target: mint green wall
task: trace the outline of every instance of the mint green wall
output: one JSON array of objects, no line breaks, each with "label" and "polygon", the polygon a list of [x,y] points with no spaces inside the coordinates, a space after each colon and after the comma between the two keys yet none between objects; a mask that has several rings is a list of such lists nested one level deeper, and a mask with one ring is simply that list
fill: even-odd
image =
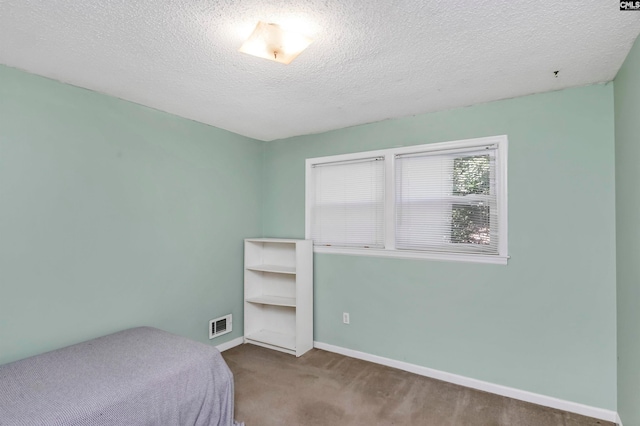
[{"label": "mint green wall", "polygon": [[235,321],[233,333],[210,342],[216,344],[242,335],[242,238],[260,234],[260,190],[263,144],[225,131],[5,67],[0,67],[0,364],[131,326],[151,325],[207,343],[208,320],[232,311]]},{"label": "mint green wall", "polygon": [[617,329],[618,349],[618,411],[625,426],[640,426],[640,226],[638,218],[640,208],[640,40],[637,40],[615,80],[615,137],[616,167],[616,213],[617,235],[617,283],[618,317]]},{"label": "mint green wall", "polygon": [[[264,236],[304,237],[304,158],[400,146],[503,134],[509,136],[509,252],[512,257],[507,266],[333,255],[315,255],[315,340],[470,377],[611,410],[616,410],[615,212],[613,86],[608,84],[529,96],[470,107],[359,126],[336,131],[269,142],[265,151]],[[351,325],[342,325],[341,312],[351,313]]]}]

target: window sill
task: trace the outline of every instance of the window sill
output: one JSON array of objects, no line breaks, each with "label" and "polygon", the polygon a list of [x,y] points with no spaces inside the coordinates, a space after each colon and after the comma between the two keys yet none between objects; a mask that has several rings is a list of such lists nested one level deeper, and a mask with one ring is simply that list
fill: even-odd
[{"label": "window sill", "polygon": [[314,246],[314,253],[336,254],[366,256],[395,258],[412,259],[424,259],[463,262],[480,263],[506,265],[510,256],[483,255],[477,254],[442,253],[402,250],[370,249],[360,248],[331,247],[320,246]]}]

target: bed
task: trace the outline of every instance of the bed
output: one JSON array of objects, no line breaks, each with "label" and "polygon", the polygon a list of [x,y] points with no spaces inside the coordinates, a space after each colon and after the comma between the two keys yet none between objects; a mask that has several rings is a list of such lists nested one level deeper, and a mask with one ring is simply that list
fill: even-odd
[{"label": "bed", "polygon": [[233,420],[233,375],[216,348],[150,327],[140,327],[123,331],[29,358],[0,366],[0,426],[84,425],[113,425],[228,426],[236,424]]}]

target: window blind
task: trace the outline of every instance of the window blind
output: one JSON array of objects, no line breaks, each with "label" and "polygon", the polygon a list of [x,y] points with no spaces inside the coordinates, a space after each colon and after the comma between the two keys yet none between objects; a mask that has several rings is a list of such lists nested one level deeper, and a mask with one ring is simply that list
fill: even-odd
[{"label": "window blind", "polygon": [[384,247],[384,157],[376,157],[361,160],[316,164],[311,167],[312,194],[311,199],[311,236],[315,245],[328,246],[379,248]]},{"label": "window blind", "polygon": [[462,149],[397,155],[395,159],[396,181],[395,179],[396,250],[421,250],[465,253],[498,254],[498,213],[496,191],[496,181],[495,146],[488,146],[483,148]]}]

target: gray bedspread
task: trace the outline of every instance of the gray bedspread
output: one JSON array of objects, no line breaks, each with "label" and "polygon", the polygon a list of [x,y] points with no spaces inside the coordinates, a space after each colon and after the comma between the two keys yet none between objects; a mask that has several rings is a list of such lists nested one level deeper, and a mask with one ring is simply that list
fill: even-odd
[{"label": "gray bedspread", "polygon": [[143,425],[197,426],[233,425],[233,375],[216,348],[149,327],[141,327],[127,330],[8,364],[0,366],[0,426],[26,425],[103,425],[134,426]]}]

